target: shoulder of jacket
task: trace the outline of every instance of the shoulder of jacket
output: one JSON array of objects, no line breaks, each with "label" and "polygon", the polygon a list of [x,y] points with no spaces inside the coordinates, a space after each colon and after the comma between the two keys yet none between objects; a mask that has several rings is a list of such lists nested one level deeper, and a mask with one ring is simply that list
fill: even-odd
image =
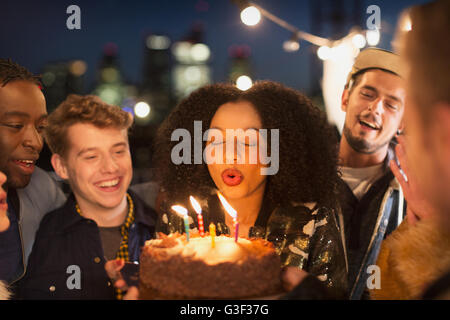
[{"label": "shoulder of jacket", "polygon": [[55,210],[51,211],[44,215],[41,221],[39,226],[38,233],[40,235],[53,235],[59,233],[61,230],[61,228],[64,224],[64,219],[65,215],[63,213],[65,206],[63,206]]},{"label": "shoulder of jacket", "polygon": [[307,203],[303,204],[297,203],[286,207],[278,208],[277,212],[278,211],[282,211],[283,216],[289,216],[291,220],[296,222],[311,226],[318,227],[325,225],[331,220],[329,219],[335,219],[333,209],[329,208],[330,207],[321,206],[316,203]]},{"label": "shoulder of jacket", "polygon": [[39,208],[47,212],[55,209],[62,205],[65,201],[66,197],[60,187],[56,180],[47,172],[37,167],[36,167],[29,184],[24,189],[18,189],[18,193],[19,197],[26,197],[34,204],[32,205]]},{"label": "shoulder of jacket", "polygon": [[61,191],[56,181],[51,177],[49,173],[37,167],[36,167],[33,173],[29,183],[26,187],[22,189],[18,189],[18,193],[25,193],[31,195],[39,195],[40,198],[45,197],[49,197],[49,193],[54,193],[58,191]]}]

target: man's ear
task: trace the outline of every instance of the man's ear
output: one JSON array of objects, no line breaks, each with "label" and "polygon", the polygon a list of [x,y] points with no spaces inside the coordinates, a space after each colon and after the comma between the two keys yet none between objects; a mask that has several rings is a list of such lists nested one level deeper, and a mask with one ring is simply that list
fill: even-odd
[{"label": "man's ear", "polygon": [[68,179],[68,175],[67,168],[65,164],[64,159],[58,154],[53,154],[51,158],[51,163],[57,175],[63,179]]},{"label": "man's ear", "polygon": [[343,91],[341,98],[341,107],[342,111],[346,112],[347,111],[349,96],[349,89],[347,88],[346,87]]}]

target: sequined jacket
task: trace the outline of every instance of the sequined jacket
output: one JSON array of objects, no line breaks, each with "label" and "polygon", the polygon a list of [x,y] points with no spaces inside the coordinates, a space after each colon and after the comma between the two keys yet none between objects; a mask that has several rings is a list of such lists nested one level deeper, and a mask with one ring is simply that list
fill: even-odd
[{"label": "sequined jacket", "polygon": [[[248,238],[256,237],[263,238],[273,243],[277,252],[280,256],[283,266],[297,266],[315,276],[340,297],[346,296],[347,290],[347,272],[343,247],[335,216],[333,210],[325,207],[320,207],[315,204],[298,204],[290,206],[264,210],[265,206],[259,214],[254,226],[250,228]],[[161,204],[160,218],[156,230],[163,233],[184,232],[184,220],[167,209],[168,205]],[[208,201],[208,208],[203,215],[205,229],[212,221],[216,226],[217,235],[231,233],[225,222],[224,213],[216,201]],[[196,230],[198,225],[197,214],[189,206],[190,228]]]}]

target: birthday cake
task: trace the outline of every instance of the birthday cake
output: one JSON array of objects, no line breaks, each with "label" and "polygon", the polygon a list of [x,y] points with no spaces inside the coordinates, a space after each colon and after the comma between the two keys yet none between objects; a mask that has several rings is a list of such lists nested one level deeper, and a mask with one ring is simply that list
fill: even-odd
[{"label": "birthday cake", "polygon": [[143,248],[140,260],[140,299],[240,299],[272,295],[281,292],[280,269],[280,260],[271,243],[262,239],[250,239],[238,238],[237,243],[233,237],[223,236],[215,236],[213,246],[211,236],[191,236],[188,242],[185,235],[175,233],[168,235],[160,234],[160,238],[147,241]]}]

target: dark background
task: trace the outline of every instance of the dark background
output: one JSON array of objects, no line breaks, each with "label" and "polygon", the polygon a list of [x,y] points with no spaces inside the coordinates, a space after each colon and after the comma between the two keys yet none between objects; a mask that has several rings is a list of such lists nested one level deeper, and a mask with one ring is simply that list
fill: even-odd
[{"label": "dark background", "polygon": [[[292,34],[264,18],[256,27],[245,26],[240,20],[238,7],[229,0],[120,1],[116,0],[88,1],[18,1],[2,0],[0,6],[0,58],[11,58],[34,73],[44,74],[50,70],[62,73],[72,60],[82,60],[87,68],[80,77],[65,76],[64,80],[56,81],[60,86],[44,86],[49,112],[54,108],[70,93],[88,94],[95,92],[101,83],[100,71],[106,66],[114,66],[120,74],[120,86],[133,86],[136,96],[150,97],[152,112],[147,122],[137,122],[130,138],[135,169],[135,182],[151,179],[151,144],[156,128],[181,97],[174,95],[168,70],[158,71],[151,62],[156,58],[149,54],[145,44],[148,34],[164,34],[174,42],[184,40],[203,43],[209,46],[211,57],[206,65],[211,73],[210,82],[224,82],[232,80],[231,73],[235,68],[242,67],[252,76],[253,80],[267,79],[277,81],[304,92],[314,99],[319,107],[323,105],[319,83],[321,76],[321,63],[316,54],[317,47],[304,41],[300,41],[300,50],[293,52],[284,51],[282,45]],[[364,27],[369,16],[366,12],[367,7],[374,4],[380,7],[382,20],[380,48],[391,49],[391,41],[400,11],[409,6],[428,1],[412,0],[389,1],[323,0],[260,0],[255,2],[267,10],[302,30],[331,39],[338,39],[346,35],[352,26]],[[81,10],[81,30],[69,30],[66,26],[66,21],[70,15],[66,13],[67,6],[77,4]],[[230,52],[233,45],[245,48],[245,55],[231,57]],[[39,165],[49,170],[48,150],[44,150]],[[172,56],[167,66],[171,68],[176,64]],[[121,106],[126,107],[128,102],[122,99]]]}]

